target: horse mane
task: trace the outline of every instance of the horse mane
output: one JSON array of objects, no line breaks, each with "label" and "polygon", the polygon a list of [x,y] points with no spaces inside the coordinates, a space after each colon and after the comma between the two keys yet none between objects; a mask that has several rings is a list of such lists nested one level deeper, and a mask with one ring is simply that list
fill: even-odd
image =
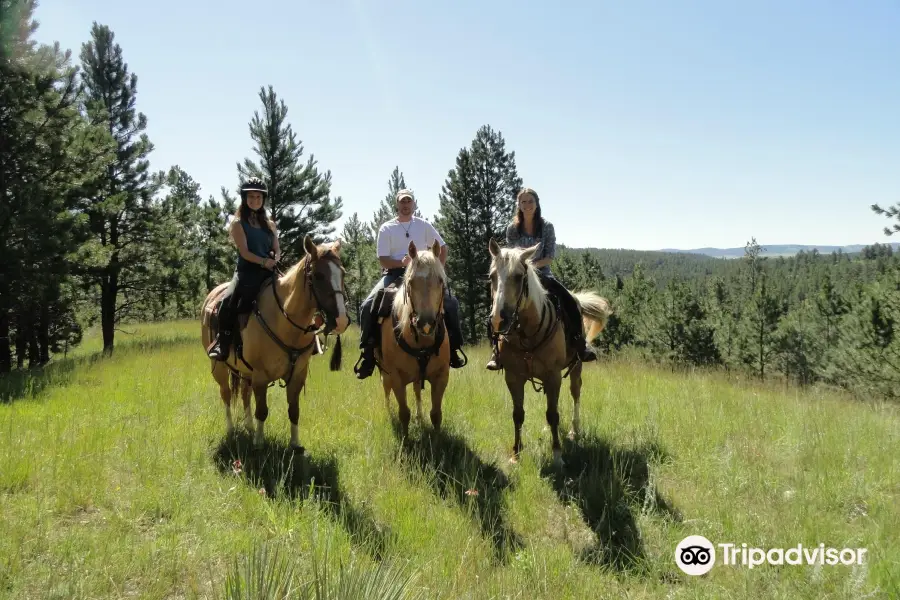
[{"label": "horse mane", "polygon": [[418,252],[417,257],[411,261],[404,274],[402,282],[393,300],[392,309],[398,320],[398,326],[401,331],[409,327],[412,313],[412,305],[406,302],[406,287],[409,281],[421,271],[425,273],[426,277],[436,276],[442,280],[447,282],[446,271],[440,261],[430,250],[423,250]]},{"label": "horse mane", "polygon": [[[529,260],[525,262],[525,274],[528,279],[528,295],[526,300],[533,303],[538,308],[542,307],[548,299],[548,293],[541,283],[538,273],[532,262]],[[507,273],[507,277],[512,273],[522,268],[522,263],[521,256],[528,248],[502,248],[500,256],[493,258],[491,270],[492,272],[496,271],[499,262],[503,262]]]}]

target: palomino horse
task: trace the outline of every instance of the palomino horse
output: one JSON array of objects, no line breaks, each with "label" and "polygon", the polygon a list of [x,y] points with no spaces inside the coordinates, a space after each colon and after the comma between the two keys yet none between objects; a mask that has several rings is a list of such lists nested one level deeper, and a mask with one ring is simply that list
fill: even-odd
[{"label": "palomino horse", "polygon": [[390,318],[385,318],[381,324],[380,343],[376,349],[376,356],[381,374],[386,403],[389,407],[391,390],[396,397],[403,435],[408,436],[410,413],[406,397],[407,384],[413,383],[416,400],[418,422],[423,422],[421,392],[426,380],[431,383],[431,421],[435,431],[440,431],[442,419],[442,399],[449,380],[450,360],[449,344],[443,313],[443,302],[446,291],[446,273],[439,259],[440,247],[436,239],[430,250],[419,251],[411,240],[408,249],[409,261],[400,286],[393,299]]},{"label": "palomino horse", "polygon": [[[245,412],[244,426],[252,433],[254,428],[250,410],[250,388],[256,399],[256,424],[254,444],[259,447],[264,441],[264,424],[268,415],[267,388],[277,380],[282,379],[286,388],[289,419],[291,423],[291,448],[304,451],[298,439],[299,395],[305,383],[312,351],[318,347],[318,329],[313,320],[324,317],[326,334],[333,332],[338,335],[344,332],[349,324],[344,298],[344,271],[339,255],[341,241],[317,246],[307,234],[304,240],[305,256],[282,275],[275,275],[262,286],[256,298],[252,314],[241,331],[243,350],[240,358],[236,350],[230,352],[226,362],[212,360],[212,375],[219,385],[221,397],[224,403],[227,433],[231,434],[234,428],[231,412],[231,401],[240,386]],[[215,334],[210,322],[215,306],[228,284],[223,283],[210,292],[204,301],[201,313],[203,347],[207,349]],[[340,345],[337,341],[332,359],[332,370],[338,369],[340,364]]]},{"label": "palomino horse", "polygon": [[[575,404],[571,435],[580,435],[580,395],[582,383],[582,364],[573,348],[569,347],[559,308],[542,285],[536,270],[530,261],[539,245],[527,249],[503,248],[492,238],[488,244],[492,259],[490,273],[492,301],[490,320],[492,334],[498,336],[498,363],[504,369],[506,383],[513,400],[513,418],[515,433],[512,461],[516,460],[522,448],[521,429],[524,419],[524,387],[528,380],[539,390],[536,381],[540,381],[547,399],[546,418],[551,430],[554,464],[561,465],[561,448],[558,432],[559,417],[558,404],[562,379],[561,371],[569,366],[570,390]],[[582,315],[580,326],[589,325],[588,341],[602,331],[612,311],[607,300],[592,292],[581,292],[573,294],[579,303]]]}]

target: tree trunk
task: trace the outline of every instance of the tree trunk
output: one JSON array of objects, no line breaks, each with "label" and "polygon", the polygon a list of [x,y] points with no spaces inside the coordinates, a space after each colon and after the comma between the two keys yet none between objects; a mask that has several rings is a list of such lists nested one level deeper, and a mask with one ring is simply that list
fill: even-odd
[{"label": "tree trunk", "polygon": [[0,375],[11,372],[12,360],[10,341],[10,327],[8,310],[4,307],[0,309]]},{"label": "tree trunk", "polygon": [[39,366],[40,362],[40,353],[38,345],[37,328],[33,327],[29,327],[28,336],[27,340],[28,344],[28,353],[29,367],[30,369]]},{"label": "tree trunk", "polygon": [[40,311],[40,321],[38,330],[39,358],[40,364],[44,365],[48,363],[50,359],[50,322],[49,303],[46,298],[42,304]]},{"label": "tree trunk", "polygon": [[115,317],[116,295],[117,279],[116,275],[112,273],[108,273],[103,277],[101,295],[101,325],[103,341],[103,353],[107,355],[112,354],[114,345],[114,333]]}]

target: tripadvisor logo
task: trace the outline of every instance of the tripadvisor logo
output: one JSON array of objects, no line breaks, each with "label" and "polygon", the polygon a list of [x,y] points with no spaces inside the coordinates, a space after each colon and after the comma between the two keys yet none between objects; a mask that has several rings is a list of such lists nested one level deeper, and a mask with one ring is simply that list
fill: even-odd
[{"label": "tripadvisor logo", "polygon": [[837,549],[820,544],[812,547],[806,547],[802,544],[787,548],[776,548],[766,549],[751,547],[746,544],[724,543],[714,544],[702,535],[691,535],[682,540],[676,547],[674,555],[676,564],[686,574],[696,576],[708,573],[718,561],[722,565],[735,566],[739,565],[751,569],[765,564],[774,565],[862,565],[867,548],[849,548]]}]

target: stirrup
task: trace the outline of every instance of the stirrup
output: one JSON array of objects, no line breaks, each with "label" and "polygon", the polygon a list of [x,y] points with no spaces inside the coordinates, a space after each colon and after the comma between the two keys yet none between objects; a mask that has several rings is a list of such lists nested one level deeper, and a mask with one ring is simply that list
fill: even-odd
[{"label": "stirrup", "polygon": [[376,364],[374,356],[370,359],[371,363],[369,363],[366,359],[365,353],[361,354],[353,368],[353,370],[358,379],[365,379],[373,374]]},{"label": "stirrup", "polygon": [[[460,368],[464,367],[468,363],[468,359],[467,355],[463,352],[461,348],[452,349],[450,355],[450,364],[451,368]],[[456,353],[461,353],[463,358],[460,358]],[[454,357],[456,360],[456,364],[454,364]]]},{"label": "stirrup", "polygon": [[224,347],[216,340],[207,351],[207,356],[214,360],[223,361],[227,361],[229,354],[229,349]]}]

